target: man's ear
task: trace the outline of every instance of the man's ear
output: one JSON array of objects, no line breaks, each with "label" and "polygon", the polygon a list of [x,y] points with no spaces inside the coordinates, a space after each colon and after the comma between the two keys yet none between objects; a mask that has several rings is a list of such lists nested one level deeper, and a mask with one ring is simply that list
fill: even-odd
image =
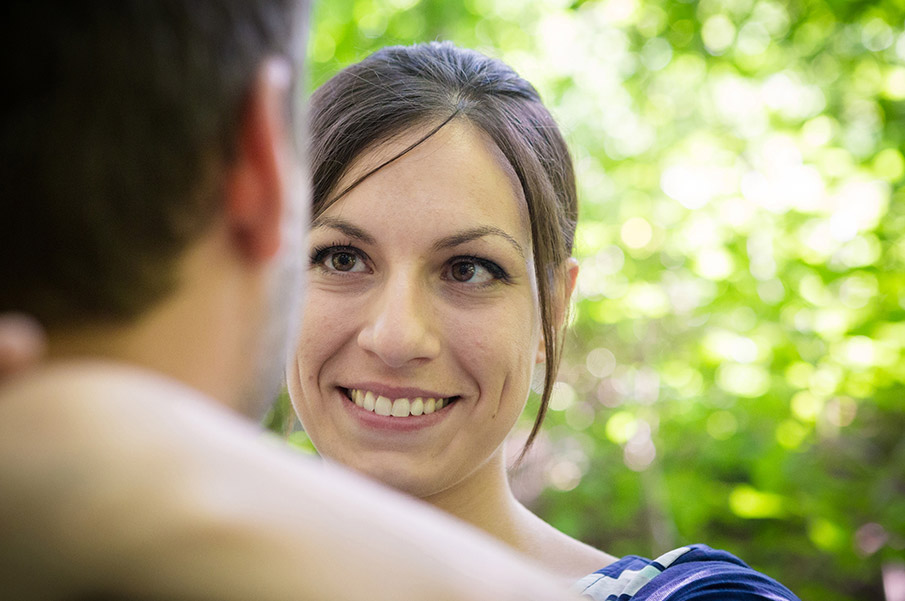
[{"label": "man's ear", "polygon": [[287,110],[291,85],[291,67],[285,59],[271,58],[261,64],[241,114],[238,132],[236,155],[232,164],[227,167],[224,211],[231,238],[242,256],[253,261],[271,259],[277,252],[281,243],[281,227],[284,214],[292,158]]},{"label": "man's ear", "polygon": [[[551,300],[553,304],[553,331],[557,332],[563,327],[569,306],[570,300],[576,286],[579,269],[578,261],[574,257],[570,257],[556,269],[551,294]],[[543,363],[546,359],[546,355],[543,332],[537,350],[536,363]]]}]

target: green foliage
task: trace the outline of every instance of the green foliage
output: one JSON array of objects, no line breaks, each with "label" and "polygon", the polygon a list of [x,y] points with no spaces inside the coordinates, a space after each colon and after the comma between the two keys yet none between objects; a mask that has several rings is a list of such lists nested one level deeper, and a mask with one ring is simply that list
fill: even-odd
[{"label": "green foliage", "polygon": [[330,0],[317,3],[311,44],[312,86],[383,45],[445,38],[501,58],[534,83],[563,127],[576,159],[582,206],[576,250],[581,272],[567,354],[544,436],[516,480],[529,504],[558,527],[611,552],[653,554],[696,540],[730,550],[789,585],[805,600],[882,599],[881,565],[905,555],[905,268],[905,204],[903,198],[905,118],[905,1],[848,2],[839,0],[584,0],[464,0]]}]

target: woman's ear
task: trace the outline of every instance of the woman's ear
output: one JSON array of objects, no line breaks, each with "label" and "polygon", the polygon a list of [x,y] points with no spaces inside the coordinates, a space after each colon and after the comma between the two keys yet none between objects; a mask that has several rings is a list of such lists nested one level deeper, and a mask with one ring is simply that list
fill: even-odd
[{"label": "woman's ear", "polygon": [[[570,257],[556,269],[551,294],[551,300],[553,304],[553,329],[556,333],[563,327],[567,314],[571,298],[576,286],[579,269],[578,261],[574,257]],[[546,359],[546,353],[543,332],[537,350],[536,363],[543,363]]]},{"label": "woman's ear", "polygon": [[556,323],[558,327],[563,327],[569,305],[577,283],[577,279],[579,271],[579,264],[576,258],[570,256],[564,263],[562,267],[562,295],[557,300],[557,304],[555,307],[555,313]]}]

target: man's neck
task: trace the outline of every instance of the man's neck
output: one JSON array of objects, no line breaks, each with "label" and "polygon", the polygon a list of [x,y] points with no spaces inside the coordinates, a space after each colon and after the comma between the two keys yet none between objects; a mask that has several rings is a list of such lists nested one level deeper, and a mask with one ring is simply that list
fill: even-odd
[{"label": "man's neck", "polygon": [[223,253],[212,239],[187,252],[179,267],[179,280],[185,284],[134,320],[117,323],[94,323],[84,326],[53,330],[48,333],[48,354],[50,359],[71,359],[94,358],[122,362],[153,371],[183,383],[228,407],[238,408],[240,390],[249,369],[246,354],[253,334],[251,327],[255,317],[252,287],[244,273],[223,262],[217,263],[217,255]]},{"label": "man's neck", "polygon": [[232,405],[232,397],[208,375],[210,371],[199,358],[206,355],[198,351],[200,340],[188,332],[182,335],[174,334],[170,328],[157,324],[158,320],[150,319],[135,323],[114,325],[108,324],[51,332],[48,338],[48,358],[51,363],[75,360],[100,360],[126,364],[157,373],[167,378],[179,381],[222,404]]}]

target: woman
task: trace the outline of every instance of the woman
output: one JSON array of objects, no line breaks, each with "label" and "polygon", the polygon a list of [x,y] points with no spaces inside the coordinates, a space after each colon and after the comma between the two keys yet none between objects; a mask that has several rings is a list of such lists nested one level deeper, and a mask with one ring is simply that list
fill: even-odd
[{"label": "woman", "polygon": [[[486,531],[570,581],[594,599],[636,592],[672,561],[673,567],[643,589],[645,594],[676,583],[670,574],[720,574],[715,580],[736,579],[719,590],[720,598],[795,599],[781,586],[730,557],[702,546],[677,550],[657,564],[636,557],[619,560],[559,532],[522,506],[512,494],[506,472],[504,442],[524,407],[535,367],[543,365],[544,384],[540,411],[529,438],[530,446],[544,417],[560,355],[564,317],[577,275],[577,263],[570,257],[578,207],[573,172],[565,141],[532,86],[500,62],[444,42],[416,46],[387,48],[337,74],[313,95],[311,103],[311,157],[314,187],[309,289],[297,355],[289,370],[289,388],[295,409],[321,455],[422,499]],[[759,588],[774,596],[732,597],[733,591]],[[714,578],[697,578],[682,591],[713,585]]]}]

